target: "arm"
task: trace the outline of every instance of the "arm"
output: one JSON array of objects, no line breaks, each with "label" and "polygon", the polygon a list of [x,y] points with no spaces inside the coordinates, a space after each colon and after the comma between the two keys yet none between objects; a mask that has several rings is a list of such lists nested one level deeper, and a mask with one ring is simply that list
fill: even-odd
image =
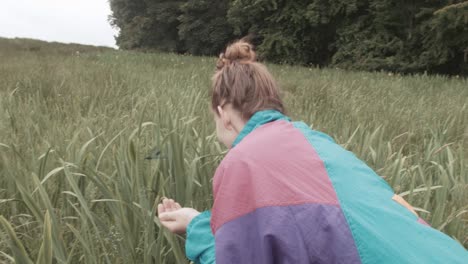
[{"label": "arm", "polygon": [[183,208],[177,203],[171,199],[164,198],[161,204],[158,205],[158,216],[162,225],[172,232],[178,234],[187,234],[186,243],[186,256],[192,261],[197,264],[215,264],[215,254],[214,237],[213,237],[210,225],[211,212],[207,211],[200,213],[192,208]]},{"label": "arm", "polygon": [[197,264],[215,264],[215,241],[211,229],[210,225],[211,211],[205,211],[193,219],[190,223],[187,228],[186,249],[186,254],[188,258],[192,261]]}]

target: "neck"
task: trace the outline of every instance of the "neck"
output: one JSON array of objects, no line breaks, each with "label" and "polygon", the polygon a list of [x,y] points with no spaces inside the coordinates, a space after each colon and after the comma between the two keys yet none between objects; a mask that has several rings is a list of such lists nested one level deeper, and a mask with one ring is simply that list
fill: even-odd
[{"label": "neck", "polygon": [[243,120],[240,115],[233,115],[232,119],[231,120],[232,125],[237,135],[238,134],[243,130],[244,126],[245,128],[246,121]]}]

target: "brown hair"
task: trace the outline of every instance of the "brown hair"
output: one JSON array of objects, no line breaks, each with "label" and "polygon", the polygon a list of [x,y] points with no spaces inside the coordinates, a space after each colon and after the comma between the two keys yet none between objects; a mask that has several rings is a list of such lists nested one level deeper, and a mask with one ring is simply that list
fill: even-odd
[{"label": "brown hair", "polygon": [[272,109],[285,113],[283,103],[280,97],[280,92],[277,83],[264,65],[256,61],[256,56],[252,45],[243,40],[239,40],[231,44],[226,48],[225,52],[220,54],[219,58],[216,65],[217,69],[212,79],[212,109],[218,114],[217,107],[222,106],[229,103],[232,104],[233,108],[241,113],[244,120],[248,120],[256,111]]}]

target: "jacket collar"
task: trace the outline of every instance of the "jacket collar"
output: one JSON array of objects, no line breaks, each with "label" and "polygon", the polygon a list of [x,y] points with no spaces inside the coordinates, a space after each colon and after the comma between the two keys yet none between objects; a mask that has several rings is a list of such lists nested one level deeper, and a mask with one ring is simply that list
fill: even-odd
[{"label": "jacket collar", "polygon": [[249,120],[239,134],[232,145],[232,149],[234,147],[242,141],[246,136],[257,128],[264,124],[275,121],[280,120],[292,121],[291,120],[291,119],[280,112],[276,110],[263,110],[255,113]]}]

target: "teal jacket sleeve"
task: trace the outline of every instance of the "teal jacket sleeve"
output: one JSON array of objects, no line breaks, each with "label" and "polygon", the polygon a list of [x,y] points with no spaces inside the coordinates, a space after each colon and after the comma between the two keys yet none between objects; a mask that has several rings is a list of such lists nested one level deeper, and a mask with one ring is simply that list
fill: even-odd
[{"label": "teal jacket sleeve", "polygon": [[204,211],[199,215],[192,220],[188,226],[186,234],[187,234],[185,246],[186,250],[186,254],[187,258],[197,264],[215,264],[215,240],[210,227],[211,211]]}]

